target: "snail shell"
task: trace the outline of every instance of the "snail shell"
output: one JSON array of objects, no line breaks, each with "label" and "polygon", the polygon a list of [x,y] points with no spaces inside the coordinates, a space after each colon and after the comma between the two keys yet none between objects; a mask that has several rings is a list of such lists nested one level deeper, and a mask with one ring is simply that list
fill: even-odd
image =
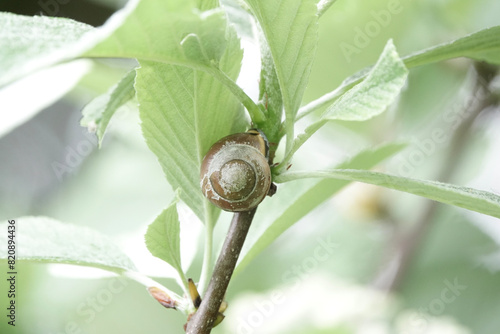
[{"label": "snail shell", "polygon": [[212,203],[224,210],[233,212],[242,211],[247,211],[256,207],[265,197],[269,192],[271,184],[271,174],[268,159],[268,144],[265,136],[260,130],[252,129],[245,133],[239,133],[227,136],[216,142],[207,153],[202,162],[200,175],[202,192]]}]

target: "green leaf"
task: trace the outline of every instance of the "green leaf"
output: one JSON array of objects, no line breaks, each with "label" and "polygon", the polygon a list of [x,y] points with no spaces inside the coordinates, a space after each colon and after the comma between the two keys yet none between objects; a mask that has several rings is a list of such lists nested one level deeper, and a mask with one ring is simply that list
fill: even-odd
[{"label": "green leaf", "polygon": [[[260,34],[261,67],[259,89],[259,98],[260,104],[267,110],[267,118],[264,123],[260,124],[256,126],[264,132],[271,143],[278,143],[280,140],[280,134],[283,109],[283,101],[278,77],[276,71],[271,53],[264,36]],[[273,157],[273,153],[277,149],[277,145],[270,146],[270,156]]]},{"label": "green leaf", "polygon": [[[140,61],[141,68],[137,72],[136,86],[143,132],[149,147],[156,154],[168,180],[174,189],[182,188],[181,197],[204,223],[213,224],[220,212],[204,198],[200,189],[199,173],[202,159],[213,143],[234,131],[233,126],[236,119],[243,117],[240,105],[228,89],[211,75],[185,67],[170,65],[147,61]],[[219,63],[220,68],[232,78],[236,78],[239,72],[242,55],[238,39],[232,29],[228,29],[226,47]]]},{"label": "green leaf", "polygon": [[176,199],[172,204],[159,215],[149,226],[145,235],[145,239],[146,245],[151,254],[163,260],[171,265],[175,269],[176,269],[183,281],[187,281],[184,275],[181,264],[180,243],[180,224],[176,207],[177,201]]},{"label": "green leaf", "polygon": [[209,73],[229,88],[232,92],[248,110],[252,120],[262,122],[265,118],[263,113],[235,82],[235,79],[231,71],[224,67],[222,60],[226,54],[226,50],[231,48],[231,38],[228,38],[226,28],[226,15],[221,8],[203,12],[193,9],[192,1],[177,1],[150,0],[140,2],[124,23],[108,38],[84,55],[91,57],[114,57],[135,58],[143,63],[147,61],[175,65],[180,65]]},{"label": "green leaf", "polygon": [[[436,62],[461,57],[467,57],[478,60],[482,60],[496,64],[500,64],[500,26],[496,26],[491,28],[482,30],[451,42],[441,44],[437,46],[420,51],[402,58],[407,68],[411,68]],[[326,107],[345,93],[351,87],[362,80],[369,72],[370,68],[368,67],[345,79],[340,86],[333,91],[324,95],[301,108],[298,119],[302,118],[316,110]]]},{"label": "green leaf", "polygon": [[222,56],[226,47],[225,32],[225,16],[223,10],[214,10],[206,12],[194,12],[191,1],[175,1],[150,0],[141,1],[125,21],[113,34],[86,53],[87,56],[96,57],[121,57],[162,62],[199,68],[204,66],[208,66],[213,62],[217,63]]},{"label": "green leaf", "polygon": [[173,188],[182,188],[181,197],[193,210],[202,221],[211,223],[215,221],[219,211],[207,204],[199,188],[199,169],[202,157],[215,141],[237,129],[233,129],[234,120],[242,117],[240,105],[231,93],[237,96],[250,111],[253,105],[261,115],[262,113],[234,82],[238,74],[242,55],[238,40],[233,30],[227,28],[224,12],[219,9],[201,13],[193,10],[189,1],[171,2],[153,0],[141,2],[124,23],[114,34],[86,54],[95,57],[117,56],[137,58],[140,64],[135,85],[142,123],[143,133],[150,148],[157,156],[169,182]]},{"label": "green leaf", "polygon": [[326,109],[320,120],[308,126],[303,133],[297,136],[291,149],[275,172],[278,174],[284,169],[295,153],[314,133],[330,120],[363,121],[367,120],[380,114],[396,99],[405,83],[408,73],[408,71],[399,57],[391,40],[389,40],[386,45],[376,64],[370,71],[365,79],[342,96]]},{"label": "green leaf", "polygon": [[[23,217],[15,219],[16,231],[17,259],[36,261],[47,263],[60,263],[81,265],[99,268],[119,273],[127,270],[136,271],[135,267],[131,260],[107,237],[98,232],[85,227],[63,223],[47,217]],[[7,223],[1,223],[0,228],[0,245],[1,249],[7,250]],[[1,252],[0,258],[7,259],[7,252]]]},{"label": "green leaf", "polygon": [[57,18],[29,17],[11,14],[0,14],[0,86],[40,68],[55,64],[76,57],[94,57],[133,58],[186,66],[208,72],[226,85],[247,109],[254,121],[262,122],[265,118],[264,114],[227,73],[220,70],[219,62],[226,48],[225,23],[225,14],[220,8],[200,13],[192,7],[194,1],[130,0],[124,8],[113,15],[103,26],[93,29],[89,26],[70,20]]},{"label": "green leaf", "polygon": [[280,175],[275,178],[275,182],[285,182],[305,178],[332,178],[351,181],[357,181],[382,186],[388,188],[402,191],[424,197],[443,203],[460,207],[495,217],[500,218],[500,196],[489,192],[466,187],[426,180],[420,180],[364,170],[346,169],[336,169],[332,170],[305,172],[288,172]]},{"label": "green leaf", "polygon": [[99,96],[90,102],[82,111],[83,117],[80,122],[81,125],[89,128],[96,127],[96,132],[99,142],[99,146],[101,145],[105,132],[111,118],[120,107],[132,99],[135,95],[134,83],[136,74],[135,70],[132,70],[125,75],[117,84],[112,87],[104,94]]},{"label": "green leaf", "polygon": [[7,84],[40,68],[54,64],[79,55],[80,51],[85,45],[84,36],[94,28],[88,25],[68,19],[39,16],[23,16],[10,13],[0,12],[0,86]]},{"label": "green leaf", "polygon": [[68,19],[40,16],[26,16],[9,13],[0,13],[0,86],[7,84],[39,69],[72,59],[81,57],[84,53],[93,47],[100,41],[112,34],[115,29],[122,24],[124,20],[135,7],[139,0],[130,0],[124,8],[118,11],[102,26],[98,28],[94,28],[88,25]]},{"label": "green leaf", "polygon": [[[262,234],[253,240],[251,234],[247,240],[240,261],[236,267],[235,274],[241,272],[251,261],[284,232],[320,204],[332,196],[349,183],[348,181],[329,179],[324,179],[314,184],[309,184],[286,191],[286,198],[281,205],[272,205],[278,208],[279,212],[272,220]],[[338,165],[338,168],[352,168],[367,169],[372,168],[392,155],[398,152],[406,146],[402,144],[388,144],[378,148],[366,150],[359,153],[351,159]],[[266,217],[257,217],[256,220],[265,219],[271,215],[266,209]],[[280,185],[276,197],[281,196]]]},{"label": "green leaf", "polygon": [[196,0],[196,7],[202,11],[210,10],[219,6],[219,1],[217,0]]},{"label": "green leaf", "polygon": [[466,57],[495,64],[500,66],[500,26],[495,26],[463,37],[451,42],[438,45],[415,53],[404,58],[405,63],[409,68],[454,58],[461,57]]},{"label": "green leaf", "polygon": [[287,122],[293,123],[297,111],[301,103],[303,94],[308,81],[316,49],[318,39],[317,24],[318,19],[316,2],[312,0],[277,0],[273,1],[263,0],[245,0],[259,23],[267,41],[281,89]]},{"label": "green leaf", "polygon": [[328,107],[321,119],[334,120],[364,121],[376,116],[385,111],[387,107],[393,103],[400,92],[406,81],[408,71],[402,61],[399,57],[391,39],[386,45],[378,61],[362,82],[354,87]]}]

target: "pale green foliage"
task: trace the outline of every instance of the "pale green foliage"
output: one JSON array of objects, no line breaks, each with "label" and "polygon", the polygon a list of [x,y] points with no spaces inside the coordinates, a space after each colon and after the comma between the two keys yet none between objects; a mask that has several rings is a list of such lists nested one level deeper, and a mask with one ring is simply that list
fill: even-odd
[{"label": "pale green foliage", "polygon": [[[407,68],[411,68],[460,57],[467,57],[478,60],[499,64],[500,46],[500,26],[496,26],[491,28],[482,30],[451,42],[438,45],[409,55],[402,58]],[[365,78],[370,71],[370,66],[345,79],[339,87],[333,91],[324,95],[316,100],[301,108],[300,113],[298,118],[301,118],[318,109],[323,108],[344,94],[351,87]]]},{"label": "pale green foliage", "polygon": [[221,82],[212,76],[201,71],[210,68],[219,70],[229,78],[235,80],[239,72],[242,55],[238,39],[233,30],[227,27],[224,12],[218,9],[201,14],[192,11],[189,2],[148,1],[140,3],[136,9],[113,35],[87,53],[93,56],[110,56],[110,54],[137,58],[140,64],[135,85],[144,135],[151,150],[156,154],[173,189],[182,188],[181,197],[193,210],[202,221],[214,222],[218,215],[218,209],[208,206],[199,189],[199,170],[203,156],[213,142],[237,129],[233,129],[235,120],[243,116],[237,100]]},{"label": "pale green foliage", "polygon": [[372,118],[380,114],[395,101],[406,81],[408,72],[402,61],[397,53],[392,41],[389,41],[383,51],[374,67],[369,72],[365,79],[342,96],[327,108],[319,120],[308,126],[302,134],[298,135],[294,141],[292,149],[285,158],[285,163],[282,163],[276,174],[282,171],[295,152],[320,128],[329,120],[337,120],[364,121]]},{"label": "pale green foliage", "polygon": [[[157,156],[172,187],[182,189],[181,197],[193,210],[202,221],[215,221],[219,210],[209,205],[200,190],[199,179],[201,161],[211,145],[220,138],[231,133],[235,119],[243,116],[237,101],[221,83],[206,73],[183,67],[142,61],[137,77],[136,86],[144,135],[150,148]],[[232,36],[220,60],[219,67],[235,78],[239,72],[239,67],[242,55],[238,41],[233,31],[228,31],[228,36]]]},{"label": "pale green foliage", "polygon": [[171,265],[184,278],[181,264],[180,243],[180,225],[176,207],[177,201],[174,201],[171,205],[160,214],[149,226],[145,236],[146,245],[151,254],[163,260]]},{"label": "pale green foliage", "polygon": [[300,105],[303,93],[308,80],[315,53],[317,41],[317,8],[314,0],[282,0],[276,1],[254,0],[246,0],[262,29],[267,41],[280,85],[286,113],[290,115],[291,122]]},{"label": "pale green foliage", "polygon": [[[269,77],[262,78],[270,84],[272,89],[271,94],[278,91],[273,85],[276,81],[271,77],[276,75],[282,97],[286,118],[286,127],[288,136],[293,136],[293,125],[309,76],[313,62],[318,39],[317,26],[317,9],[316,2],[311,0],[280,0],[276,1],[256,0],[245,0],[259,23],[266,40],[261,43],[267,43],[269,50],[269,56],[263,58],[263,67]],[[281,112],[281,110],[272,110],[272,112]],[[279,123],[279,117],[273,118]],[[286,138],[290,141],[294,138]],[[271,95],[273,99],[277,98]]]},{"label": "pale green foliage", "polygon": [[362,82],[350,90],[328,107],[322,116],[322,119],[333,120],[364,121],[376,116],[386,110],[387,106],[391,105],[399,94],[406,81],[408,71],[397,53],[391,39],[387,44],[378,61]]},{"label": "pale green foliage", "polygon": [[471,188],[458,186],[434,181],[416,179],[363,170],[345,169],[337,169],[333,170],[304,172],[288,172],[279,176],[274,180],[277,182],[285,182],[297,179],[306,178],[332,178],[351,181],[358,181],[381,186],[413,194],[431,199],[443,203],[460,207],[495,217],[500,218],[500,196],[492,193]]},{"label": "pale green foliage", "polygon": [[[500,27],[491,28],[401,59],[390,41],[376,65],[345,80],[339,88],[304,107],[301,114],[297,117],[312,66],[318,39],[317,33],[318,17],[335,1],[322,1],[319,10],[315,0],[244,0],[259,26],[262,60],[259,104],[251,100],[236,83],[242,57],[238,36],[228,23],[223,8],[214,8],[218,2],[149,0],[131,2],[102,27],[95,29],[68,19],[22,16],[0,12],[0,85],[7,84],[35,70],[78,57],[136,58],[141,66],[86,109],[84,123],[95,122],[100,141],[113,113],[136,93],[144,136],[151,150],[157,157],[171,186],[182,189],[180,197],[207,226],[206,266],[211,265],[211,233],[219,212],[203,198],[199,186],[199,168],[204,154],[215,141],[232,132],[244,130],[242,104],[246,107],[253,122],[266,131],[276,145],[286,133],[287,150],[285,159],[275,171],[275,181],[282,182],[314,177],[322,180],[294,194],[294,198],[280,208],[283,212],[270,222],[266,230],[252,243],[239,268],[243,267],[288,228],[350,181],[361,181],[407,192],[449,204],[500,217],[500,201],[498,196],[487,192],[429,181],[412,179],[366,171],[396,151],[400,146],[391,146],[361,153],[355,159],[329,171],[283,172],[296,151],[313,133],[329,120],[367,120],[381,113],[395,101],[408,75],[405,66],[412,67],[456,57],[466,57],[500,64]],[[105,238],[89,230],[43,218],[20,218],[20,258],[50,262],[76,263],[101,267],[116,271],[133,269],[132,263]],[[179,222],[175,202],[163,212],[150,227],[146,236],[148,247],[152,253],[174,266],[183,278],[180,260]],[[294,138],[294,124],[297,119],[321,108],[327,108],[320,120],[309,124],[304,134]],[[249,16],[235,14],[231,20],[246,20]],[[286,118],[283,124],[281,115],[284,109]]]},{"label": "pale green foliage", "polygon": [[87,52],[85,56],[96,57],[114,57],[135,58],[139,60],[146,60],[183,65],[194,67],[207,66],[213,61],[219,61],[225,49],[225,23],[224,12],[217,10],[202,14],[197,14],[192,10],[191,1],[173,1],[149,0],[147,1],[140,1],[136,8],[126,19],[124,23],[106,39]]},{"label": "pale green foliage", "polygon": [[39,16],[30,17],[0,12],[0,87],[26,75],[39,68],[55,64],[71,57],[78,57],[85,44],[83,37],[93,29],[91,26],[72,20]]},{"label": "pale green foliage", "polygon": [[417,66],[445,60],[458,57],[466,57],[495,64],[500,64],[500,26],[482,30],[448,43],[443,44],[415,53],[404,58],[405,63],[409,68]]},{"label": "pale green foliage", "polygon": [[134,83],[136,74],[135,70],[132,70],[123,77],[120,82],[113,86],[104,94],[99,96],[90,102],[82,111],[83,117],[80,122],[81,125],[87,127],[91,130],[94,125],[99,144],[101,145],[106,129],[114,113],[123,105],[135,97]]},{"label": "pale green foliage", "polygon": [[[16,259],[52,263],[60,263],[90,266],[120,273],[129,270],[134,271],[135,267],[131,260],[117,247],[111,239],[89,228],[61,222],[51,218],[43,217],[21,217],[16,219],[16,243],[19,247]],[[7,249],[7,238],[3,235],[0,240],[1,249]],[[6,223],[1,223],[0,228],[2,234],[7,231]],[[0,258],[7,259],[7,252],[2,252]]]}]

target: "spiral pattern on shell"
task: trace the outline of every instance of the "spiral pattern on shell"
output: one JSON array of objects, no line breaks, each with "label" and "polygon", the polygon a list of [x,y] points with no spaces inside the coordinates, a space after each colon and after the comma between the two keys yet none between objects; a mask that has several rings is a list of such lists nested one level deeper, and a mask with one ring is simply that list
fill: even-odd
[{"label": "spiral pattern on shell", "polygon": [[250,132],[234,134],[223,138],[213,145],[203,160],[200,175],[202,192],[212,203],[226,211],[246,211],[256,207],[265,197],[268,193],[271,185],[271,174],[267,156],[267,141],[263,135],[256,130],[248,130]]}]

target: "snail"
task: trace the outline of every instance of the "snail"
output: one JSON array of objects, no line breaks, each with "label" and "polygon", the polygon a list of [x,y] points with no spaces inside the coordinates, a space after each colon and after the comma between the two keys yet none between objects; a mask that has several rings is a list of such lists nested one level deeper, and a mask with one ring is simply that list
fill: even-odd
[{"label": "snail", "polygon": [[271,173],[269,163],[269,145],[266,137],[259,129],[251,129],[246,132],[229,135],[221,139],[212,145],[202,162],[200,175],[202,192],[211,202],[225,211],[238,212],[251,210],[257,206],[266,196],[274,193],[275,186],[271,187]]}]

